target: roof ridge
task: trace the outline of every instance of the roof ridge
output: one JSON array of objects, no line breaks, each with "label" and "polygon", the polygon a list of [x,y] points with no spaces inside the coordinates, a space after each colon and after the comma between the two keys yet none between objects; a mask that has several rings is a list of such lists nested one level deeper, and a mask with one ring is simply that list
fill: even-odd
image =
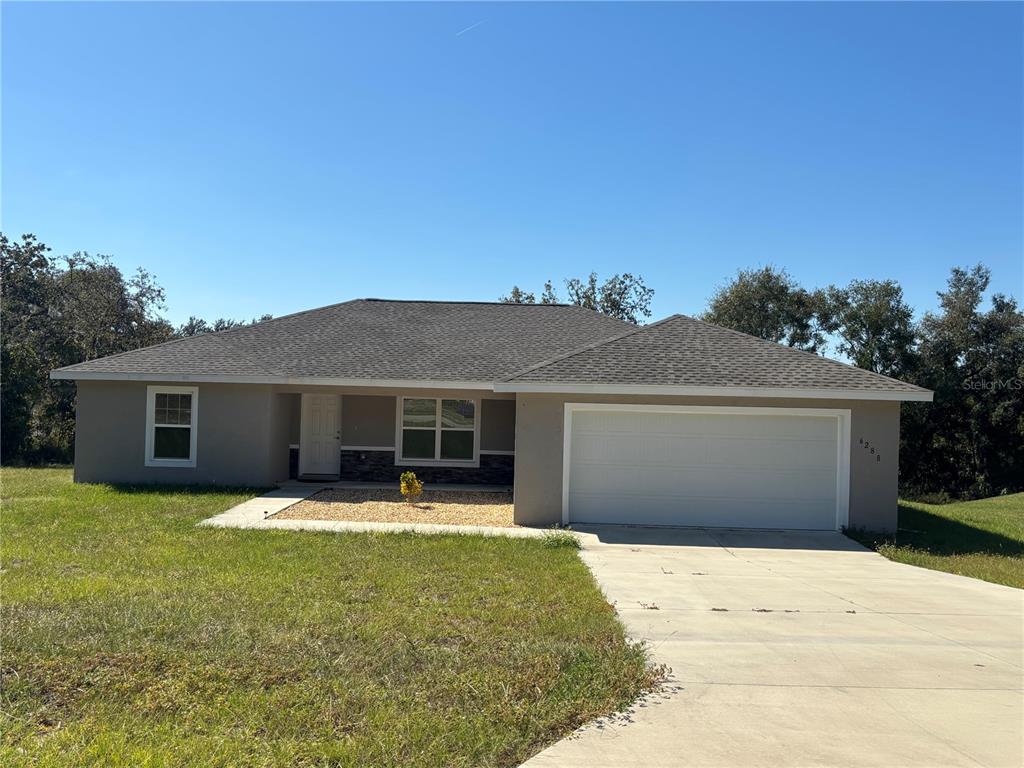
[{"label": "roof ridge", "polygon": [[916,385],[848,363],[808,350],[793,347],[765,339],[740,331],[713,323],[699,318],[683,316],[692,321],[758,342],[771,347],[807,355],[817,360],[839,366],[845,369],[851,369],[890,382],[894,382],[905,386],[928,391]]},{"label": "roof ridge", "polygon": [[673,314],[653,323],[645,325],[639,325],[626,331],[602,340],[595,341],[561,354],[552,357],[517,371],[502,378],[498,381],[507,382],[538,369],[564,360],[596,348],[633,335],[643,330],[655,327],[675,318],[685,316],[678,314]]},{"label": "roof ridge", "polygon": [[353,301],[384,303],[430,304],[447,305],[468,305],[501,306],[527,308],[534,308],[549,307],[566,308],[596,313],[604,317],[624,323],[628,322],[607,314],[602,313],[595,309],[571,302],[515,302],[468,300],[443,300],[421,299],[395,299],[375,297],[367,297]]}]

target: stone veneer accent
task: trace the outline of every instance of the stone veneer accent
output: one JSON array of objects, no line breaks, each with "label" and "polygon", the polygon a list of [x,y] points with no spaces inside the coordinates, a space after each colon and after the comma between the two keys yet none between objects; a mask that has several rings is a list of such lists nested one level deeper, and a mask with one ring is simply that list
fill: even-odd
[{"label": "stone veneer accent", "polygon": [[419,479],[428,483],[457,483],[513,486],[514,474],[514,455],[481,454],[479,468],[432,466],[395,466],[395,451],[364,451],[342,450],[340,479],[375,482],[397,482],[404,471],[413,470]]}]

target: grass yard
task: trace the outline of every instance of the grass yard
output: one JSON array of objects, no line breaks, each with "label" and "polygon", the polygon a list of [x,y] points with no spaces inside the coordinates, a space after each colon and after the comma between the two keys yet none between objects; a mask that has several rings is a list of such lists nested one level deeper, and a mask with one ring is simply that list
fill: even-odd
[{"label": "grass yard", "polygon": [[2,613],[1,765],[222,766],[466,766],[515,765],[582,722],[627,704],[654,681],[642,648],[627,642],[620,624],[572,548],[541,540],[446,536],[300,533],[196,528],[193,524],[246,498],[246,492],[74,486],[69,469],[3,469],[2,474]]},{"label": "grass yard", "polygon": [[882,536],[852,531],[848,534],[894,561],[972,577],[1024,589],[1024,492],[974,501],[937,505],[909,502],[901,502],[899,509],[899,532],[894,536]]}]

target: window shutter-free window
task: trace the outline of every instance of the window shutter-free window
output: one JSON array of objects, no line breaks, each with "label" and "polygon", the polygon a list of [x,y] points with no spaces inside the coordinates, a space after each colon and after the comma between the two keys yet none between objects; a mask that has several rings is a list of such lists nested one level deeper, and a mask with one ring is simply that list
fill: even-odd
[{"label": "window shutter-free window", "polygon": [[477,404],[471,399],[404,397],[401,401],[401,444],[399,448],[399,460],[470,462],[475,459]]},{"label": "window shutter-free window", "polygon": [[145,465],[149,466],[192,467],[196,465],[196,442],[198,387],[173,387],[147,386],[146,415]]}]

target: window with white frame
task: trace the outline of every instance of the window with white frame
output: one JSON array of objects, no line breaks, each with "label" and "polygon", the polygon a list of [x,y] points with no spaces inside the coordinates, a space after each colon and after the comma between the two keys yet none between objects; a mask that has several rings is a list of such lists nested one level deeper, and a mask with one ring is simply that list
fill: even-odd
[{"label": "window with white frame", "polygon": [[476,419],[477,405],[475,400],[464,399],[404,397],[401,401],[400,460],[404,462],[413,461],[429,462],[436,461],[471,462],[476,461]]},{"label": "window with white frame", "polygon": [[149,386],[147,390],[146,443],[146,466],[196,467],[196,456],[198,403],[198,387]]}]

